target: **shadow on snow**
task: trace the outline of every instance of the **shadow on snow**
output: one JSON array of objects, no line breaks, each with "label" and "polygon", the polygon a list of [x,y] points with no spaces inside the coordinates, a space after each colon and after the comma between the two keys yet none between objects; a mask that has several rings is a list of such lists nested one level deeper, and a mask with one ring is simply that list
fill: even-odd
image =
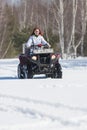
[{"label": "shadow on snow", "polygon": [[14,77],[8,76],[10,77],[6,76],[2,76],[1,78],[0,76],[0,80],[13,80],[18,79],[18,77]]}]

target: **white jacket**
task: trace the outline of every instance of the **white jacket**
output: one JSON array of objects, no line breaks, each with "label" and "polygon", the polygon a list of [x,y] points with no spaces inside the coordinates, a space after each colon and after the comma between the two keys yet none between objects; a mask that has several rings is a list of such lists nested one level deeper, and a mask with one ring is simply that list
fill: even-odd
[{"label": "white jacket", "polygon": [[39,35],[39,36],[32,35],[31,37],[30,35],[30,39],[29,37],[27,44],[26,42],[26,47],[29,48],[33,45],[38,45],[39,44],[46,45],[47,44],[50,48],[50,44],[45,40],[43,36]]}]

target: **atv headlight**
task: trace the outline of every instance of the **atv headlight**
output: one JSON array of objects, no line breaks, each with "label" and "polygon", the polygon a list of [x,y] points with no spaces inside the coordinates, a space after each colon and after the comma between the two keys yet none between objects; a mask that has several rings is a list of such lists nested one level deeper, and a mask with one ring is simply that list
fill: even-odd
[{"label": "atv headlight", "polygon": [[54,55],[52,55],[51,58],[53,60],[57,57]]},{"label": "atv headlight", "polygon": [[37,57],[36,56],[32,56],[32,60],[37,60]]}]

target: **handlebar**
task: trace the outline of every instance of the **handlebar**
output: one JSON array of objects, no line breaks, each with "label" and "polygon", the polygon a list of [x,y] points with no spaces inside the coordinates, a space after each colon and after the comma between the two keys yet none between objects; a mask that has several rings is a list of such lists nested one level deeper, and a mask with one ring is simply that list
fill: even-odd
[{"label": "handlebar", "polygon": [[29,48],[31,49],[35,49],[42,48],[43,49],[50,48],[47,44],[43,45],[44,44],[37,44],[39,45],[34,45]]}]

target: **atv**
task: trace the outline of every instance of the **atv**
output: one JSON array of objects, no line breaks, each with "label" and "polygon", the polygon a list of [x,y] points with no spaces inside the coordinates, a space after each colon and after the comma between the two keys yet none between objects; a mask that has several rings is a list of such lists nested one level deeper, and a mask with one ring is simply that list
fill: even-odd
[{"label": "atv", "polygon": [[27,50],[27,53],[24,53],[23,55],[23,53],[19,55],[18,73],[18,78],[21,79],[26,79],[24,78],[32,79],[34,75],[40,74],[44,74],[47,76],[45,77],[58,78],[62,78],[62,70],[61,66],[59,62],[59,55],[58,53],[54,53],[53,49],[51,48],[49,48],[45,46],[33,46],[32,48]]}]

